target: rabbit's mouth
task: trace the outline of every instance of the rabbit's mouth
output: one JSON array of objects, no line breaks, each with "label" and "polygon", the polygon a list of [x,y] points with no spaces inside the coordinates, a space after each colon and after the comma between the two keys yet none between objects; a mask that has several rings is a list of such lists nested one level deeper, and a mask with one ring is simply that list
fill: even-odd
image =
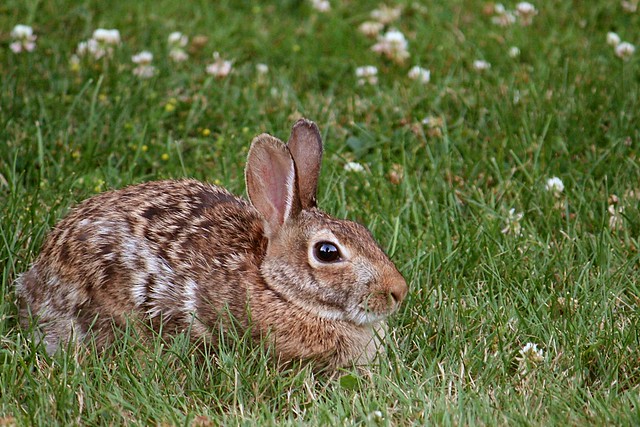
[{"label": "rabbit's mouth", "polygon": [[349,312],[349,316],[351,320],[358,324],[372,324],[382,321],[396,310],[399,304],[397,300],[388,292],[376,292],[370,294],[367,298],[351,310]]},{"label": "rabbit's mouth", "polygon": [[358,308],[349,313],[350,320],[354,323],[358,325],[371,325],[383,321],[389,315],[375,313]]}]

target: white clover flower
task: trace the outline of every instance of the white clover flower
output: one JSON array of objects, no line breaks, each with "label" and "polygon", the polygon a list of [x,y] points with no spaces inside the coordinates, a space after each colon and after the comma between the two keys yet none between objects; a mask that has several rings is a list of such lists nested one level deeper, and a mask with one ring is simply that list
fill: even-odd
[{"label": "white clover flower", "polygon": [[382,36],[378,36],[378,41],[371,49],[375,52],[384,55],[389,59],[400,64],[404,62],[409,56],[408,47],[408,43],[403,33],[397,30],[391,29],[393,30],[388,31]]},{"label": "white clover flower", "polygon": [[531,3],[527,2],[521,2],[516,5],[516,13],[521,20],[521,24],[524,26],[527,26],[531,24],[534,16],[538,13],[537,9]]},{"label": "white clover flower", "polygon": [[188,37],[180,32],[176,31],[169,34],[167,41],[170,50],[169,52],[169,56],[172,61],[177,63],[186,61],[189,56],[184,49],[188,43]]},{"label": "white clover flower", "polygon": [[213,55],[214,59],[214,63],[207,65],[206,70],[207,73],[216,77],[217,78],[223,78],[229,75],[232,69],[232,61],[225,60],[221,58],[219,52],[214,52]]},{"label": "white clover flower", "polygon": [[19,24],[15,26],[14,27],[11,32],[11,37],[15,39],[23,39],[28,38],[33,36],[33,31],[32,27],[26,25],[20,24]]},{"label": "white clover flower", "polygon": [[384,27],[383,23],[372,21],[364,21],[359,27],[359,31],[369,38],[373,38],[377,37]]},{"label": "white clover flower", "polygon": [[430,70],[423,68],[419,66],[414,66],[409,70],[408,75],[410,79],[418,81],[424,84],[429,83],[430,79]]},{"label": "white clover flower", "polygon": [[92,38],[86,41],[83,41],[78,44],[76,51],[77,55],[81,57],[89,54],[95,59],[99,59],[110,54],[113,51],[103,47],[99,42]]},{"label": "white clover flower", "polygon": [[311,0],[311,4],[314,9],[320,12],[326,12],[330,11],[331,7],[330,2],[327,0]]},{"label": "white clover flower", "polygon": [[142,79],[145,79],[153,77],[156,73],[156,68],[153,66],[148,64],[144,64],[136,67],[132,70],[133,74]]},{"label": "white clover flower", "polygon": [[557,196],[561,193],[562,193],[564,189],[564,185],[561,179],[557,177],[554,176],[554,177],[547,179],[545,186],[547,190],[553,193]]},{"label": "white clover flower", "polygon": [[169,56],[171,60],[177,63],[186,61],[189,57],[189,56],[183,49],[179,48],[174,48],[169,51]]},{"label": "white clover flower", "polygon": [[615,52],[616,56],[617,56],[625,61],[626,61],[634,54],[635,50],[635,46],[630,43],[626,42],[622,42],[615,47]]},{"label": "white clover flower", "polygon": [[11,36],[14,41],[10,45],[10,49],[15,53],[20,53],[24,51],[28,52],[32,52],[36,46],[35,42],[37,38],[33,33],[32,27],[22,24],[18,24],[13,28],[11,32]]},{"label": "white clover flower", "polygon": [[367,418],[369,421],[373,421],[377,424],[382,422],[383,420],[384,422],[384,415],[382,411],[378,410],[374,410],[374,411],[368,414]]},{"label": "white clover flower", "polygon": [[506,9],[504,5],[500,3],[496,3],[493,10],[495,14],[504,14],[506,11]]},{"label": "white clover flower", "polygon": [[617,33],[613,32],[608,32],[606,38],[607,44],[615,48],[617,46],[621,43],[621,39],[619,35]]},{"label": "white clover flower", "polygon": [[94,31],[92,37],[95,40],[106,45],[115,45],[120,44],[121,40],[119,30],[115,29],[105,29],[99,28]]},{"label": "white clover flower", "polygon": [[79,56],[91,55],[96,60],[106,57],[112,56],[113,52],[113,46],[120,44],[121,40],[119,31],[116,29],[105,29],[99,28],[94,31],[91,39],[79,43],[76,50],[76,54]]},{"label": "white clover flower", "polygon": [[176,31],[171,33],[170,33],[167,40],[170,47],[175,48],[185,48],[188,43],[188,36],[185,35],[180,32]]},{"label": "white clover flower", "polygon": [[522,228],[520,222],[523,217],[523,213],[517,213],[513,207],[509,212],[506,221],[506,226],[500,231],[504,234],[512,234],[516,236],[522,236]]},{"label": "white clover flower", "polygon": [[256,63],[256,69],[257,73],[261,75],[265,75],[269,72],[269,68],[267,64],[262,63],[258,63],[257,65]]},{"label": "white clover flower", "polygon": [[538,348],[537,344],[528,342],[519,352],[520,358],[521,361],[532,362],[536,364],[544,361],[544,354],[543,350]]},{"label": "white clover flower", "polygon": [[370,15],[372,19],[385,25],[389,24],[398,19],[401,15],[403,9],[399,6],[394,8],[383,4],[379,6],[379,8],[372,11]]},{"label": "white clover flower", "polygon": [[358,79],[358,85],[366,85],[364,84],[376,85],[378,82],[378,76],[377,78],[378,71],[377,67],[373,66],[363,66],[361,67],[357,67],[355,71],[356,76]]},{"label": "white clover flower", "polygon": [[615,204],[610,204],[607,209],[610,215],[609,220],[609,227],[612,231],[619,230],[623,228],[623,215],[624,209],[621,205],[616,209]]},{"label": "white clover flower", "polygon": [[151,52],[147,51],[142,51],[137,54],[132,56],[131,59],[133,63],[140,65],[146,65],[150,64],[153,60],[153,55]]},{"label": "white clover flower", "polygon": [[87,53],[89,52],[89,41],[82,41],[78,43],[76,50],[76,54],[79,56],[83,56]]},{"label": "white clover flower", "polygon": [[510,11],[505,12],[505,13],[498,15],[492,17],[491,20],[492,23],[501,27],[506,27],[511,25],[515,23],[516,22],[516,18],[514,14]]},{"label": "white clover flower", "polygon": [[154,76],[156,72],[156,68],[150,64],[153,60],[153,54],[148,51],[142,51],[137,54],[132,56],[131,59],[133,63],[138,65],[132,70],[133,74],[142,79],[150,78]]},{"label": "white clover flower", "polygon": [[484,60],[474,60],[473,63],[473,69],[479,72],[485,71],[491,68],[491,64],[488,62]]},{"label": "white clover flower", "polygon": [[362,164],[355,162],[347,162],[344,166],[344,170],[348,172],[352,172],[361,173],[365,171],[364,167]]},{"label": "white clover flower", "polygon": [[512,46],[511,48],[510,46],[508,53],[509,57],[514,58],[518,58],[516,57],[520,56],[520,49],[516,46]]}]

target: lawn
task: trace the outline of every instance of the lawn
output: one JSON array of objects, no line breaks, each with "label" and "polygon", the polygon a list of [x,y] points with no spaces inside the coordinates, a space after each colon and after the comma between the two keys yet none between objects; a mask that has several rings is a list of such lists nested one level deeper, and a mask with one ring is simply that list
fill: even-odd
[{"label": "lawn", "polygon": [[[137,1],[5,0],[0,7],[0,425],[294,425],[631,425],[640,423],[640,53],[631,48],[640,43],[638,1],[596,0],[587,2],[535,1],[534,12],[512,0],[500,5],[474,0],[420,1],[336,1],[288,0],[274,2],[142,0]],[[127,332],[104,354],[89,347],[48,356],[18,325],[13,280],[33,262],[47,232],[76,203],[101,191],[155,179],[191,177],[220,184],[237,194],[244,194],[243,168],[251,138],[266,131],[286,140],[292,124],[301,116],[316,121],[326,142],[318,205],[333,215],[366,224],[411,285],[402,309],[390,318],[385,356],[366,369],[347,369],[330,376],[301,366],[278,372],[265,353],[240,335],[202,359],[183,336],[142,346]],[[11,32],[18,23],[32,27],[35,41],[26,28]]]}]

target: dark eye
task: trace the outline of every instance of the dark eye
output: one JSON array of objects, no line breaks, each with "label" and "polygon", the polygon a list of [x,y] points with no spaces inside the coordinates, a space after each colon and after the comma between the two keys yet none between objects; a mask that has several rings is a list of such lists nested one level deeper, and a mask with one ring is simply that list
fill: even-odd
[{"label": "dark eye", "polygon": [[339,261],[341,257],[340,253],[337,247],[333,243],[327,242],[317,242],[314,247],[314,254],[317,259],[322,262],[329,263]]}]

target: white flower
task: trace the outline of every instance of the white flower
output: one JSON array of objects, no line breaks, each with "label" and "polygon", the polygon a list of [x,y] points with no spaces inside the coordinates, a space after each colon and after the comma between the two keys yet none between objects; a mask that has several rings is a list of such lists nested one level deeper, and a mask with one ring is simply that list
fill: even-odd
[{"label": "white flower", "polygon": [[378,76],[377,78],[378,71],[377,67],[373,66],[364,66],[356,68],[355,72],[358,79],[358,85],[363,85],[367,84],[376,85],[378,82]]},{"label": "white flower", "polygon": [[15,53],[20,53],[24,51],[28,52],[32,52],[36,47],[35,40],[38,38],[33,33],[32,27],[22,24],[18,24],[13,28],[11,32],[11,36],[14,40],[10,45],[10,49]]},{"label": "white flower", "polygon": [[606,38],[607,44],[614,47],[618,46],[621,42],[621,38],[620,37],[617,33],[613,32],[608,32]]},{"label": "white flower", "polygon": [[513,58],[517,58],[520,54],[520,49],[516,46],[511,46],[508,52],[509,57]]},{"label": "white flower", "polygon": [[113,46],[120,44],[121,40],[119,31],[115,29],[105,29],[99,28],[94,31],[91,39],[79,43],[76,50],[77,56],[84,56],[88,54],[97,60],[106,57],[110,57],[113,53]]},{"label": "white flower", "polygon": [[618,206],[617,210],[615,204],[610,204],[607,209],[610,215],[609,222],[609,228],[614,231],[622,229],[623,225],[623,215],[624,210],[622,206]]},{"label": "white flower", "polygon": [[175,32],[169,33],[168,40],[168,44],[173,48],[185,48],[188,43],[188,37],[180,32]]},{"label": "white flower", "polygon": [[494,13],[497,14],[504,14],[506,11],[506,9],[503,4],[499,3],[498,3],[494,5]]},{"label": "white flower", "polygon": [[538,348],[537,344],[528,342],[519,352],[520,356],[520,360],[536,363],[541,363],[544,359],[544,354],[543,350]]},{"label": "white flower", "polygon": [[151,63],[153,59],[153,55],[151,52],[147,51],[142,51],[137,54],[132,56],[131,59],[135,64],[142,65],[147,65]]},{"label": "white flower", "polygon": [[78,56],[84,56],[88,54],[92,55],[95,59],[99,59],[111,53],[113,49],[103,47],[101,43],[92,38],[86,41],[80,42],[77,47],[76,52]]},{"label": "white flower", "polygon": [[381,423],[384,419],[384,415],[382,411],[378,410],[374,410],[374,411],[370,413],[367,417],[368,421],[373,421],[377,424]]},{"label": "white flower", "polygon": [[132,70],[133,74],[140,78],[145,79],[150,78],[154,76],[156,72],[156,68],[154,66],[146,64],[143,64],[136,67]]},{"label": "white flower", "polygon": [[18,24],[12,29],[11,33],[11,37],[15,39],[25,39],[33,36],[33,31],[32,27],[25,25],[21,24]]},{"label": "white flower", "polygon": [[491,64],[488,62],[484,60],[475,60],[473,63],[473,67],[475,70],[480,72],[485,71],[491,68]]},{"label": "white flower", "polygon": [[520,222],[523,217],[523,213],[516,213],[513,207],[509,212],[506,221],[506,226],[500,231],[504,234],[512,234],[516,236],[520,236],[522,234],[522,230]]},{"label": "white flower", "polygon": [[547,191],[549,191],[553,192],[556,196],[563,192],[564,188],[564,184],[560,178],[554,176],[554,177],[547,179],[545,187],[546,187]]},{"label": "white flower", "polygon": [[116,29],[105,29],[99,28],[94,31],[92,37],[95,40],[106,45],[115,45],[120,44],[121,40],[119,31]]},{"label": "white flower", "polygon": [[263,75],[267,74],[269,71],[269,66],[263,63],[259,63],[257,64],[256,65],[256,70],[258,74]]},{"label": "white flower", "polygon": [[221,58],[218,52],[214,52],[213,56],[214,58],[214,63],[207,65],[206,70],[207,73],[216,77],[217,78],[223,78],[227,76],[231,72],[232,68],[232,61],[224,60]]},{"label": "white flower", "polygon": [[383,28],[384,28],[384,24],[379,22],[369,21],[364,21],[359,27],[359,31],[368,37],[373,38],[379,35]]},{"label": "white flower", "polygon": [[635,50],[635,46],[630,43],[626,42],[622,42],[616,46],[615,49],[615,54],[620,58],[626,61],[627,60],[634,54]]},{"label": "white flower", "polygon": [[183,62],[187,60],[189,56],[183,49],[179,48],[174,48],[170,50],[169,55],[170,59],[175,62]]},{"label": "white flower", "polygon": [[[76,50],[77,55],[80,56],[84,56],[88,51],[89,53],[89,41],[82,41],[78,43]],[[94,39],[90,39],[91,41]]]},{"label": "white flower", "polygon": [[499,26],[504,27],[510,26],[516,22],[516,18],[512,11],[507,11],[505,12],[492,17],[491,19],[492,23]]},{"label": "white flower", "polygon": [[19,53],[23,51],[23,47],[21,42],[12,42],[10,45],[10,49],[15,53]]},{"label": "white flower", "polygon": [[364,172],[364,168],[362,164],[355,162],[347,162],[344,166],[344,170],[348,172],[355,172],[359,173]]},{"label": "white flower", "polygon": [[429,83],[430,79],[430,70],[423,68],[419,66],[414,66],[409,70],[408,75],[410,79],[419,81],[424,84]]},{"label": "white flower", "polygon": [[153,59],[153,54],[148,51],[142,51],[137,54],[131,57],[132,62],[139,65],[132,70],[133,74],[143,79],[150,78],[154,76],[156,72],[156,68],[154,66],[150,65]]},{"label": "white flower", "polygon": [[409,56],[408,47],[408,43],[403,33],[397,30],[389,30],[382,36],[378,36],[378,42],[371,48],[374,52],[382,54],[392,61],[399,63],[403,63]]},{"label": "white flower", "polygon": [[401,16],[402,10],[400,6],[394,8],[383,4],[378,7],[379,8],[372,11],[370,15],[372,19],[381,23],[385,25],[390,23],[396,20]]},{"label": "white flower", "polygon": [[532,4],[528,2],[521,2],[516,5],[516,12],[518,16],[521,20],[521,24],[524,26],[531,25],[533,18],[538,12]]},{"label": "white flower", "polygon": [[326,12],[330,11],[331,7],[330,2],[327,0],[311,0],[312,6],[314,9],[320,12]]}]

